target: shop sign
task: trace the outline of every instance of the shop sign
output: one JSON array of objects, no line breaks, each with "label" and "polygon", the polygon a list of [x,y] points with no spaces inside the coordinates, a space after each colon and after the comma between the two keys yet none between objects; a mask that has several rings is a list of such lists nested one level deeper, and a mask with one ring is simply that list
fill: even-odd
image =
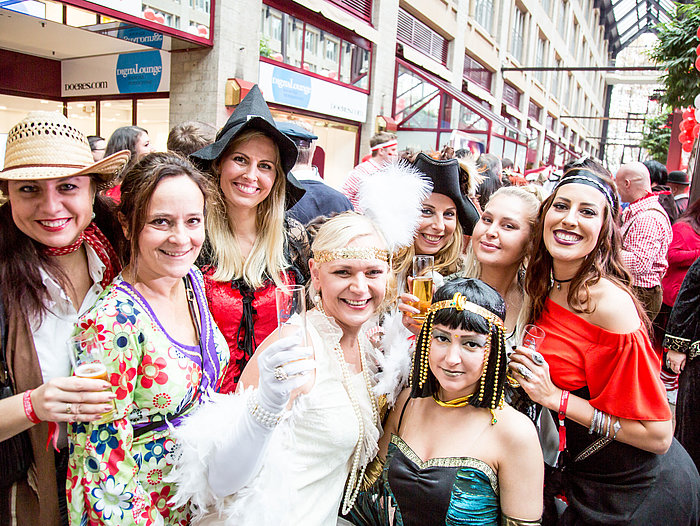
[{"label": "shop sign", "polygon": [[87,96],[144,93],[169,91],[170,71],[170,55],[165,51],[150,51],[66,60],[62,61],[62,96],[66,97],[77,96]]},{"label": "shop sign", "polygon": [[275,103],[360,122],[365,122],[368,98],[367,94],[310,76],[265,62],[260,62],[259,85],[267,102]]}]

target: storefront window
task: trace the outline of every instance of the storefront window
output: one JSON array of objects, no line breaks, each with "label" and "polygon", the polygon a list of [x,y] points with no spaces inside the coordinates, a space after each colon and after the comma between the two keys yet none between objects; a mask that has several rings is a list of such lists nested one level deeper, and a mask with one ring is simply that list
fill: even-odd
[{"label": "storefront window", "polygon": [[460,105],[459,130],[477,130],[488,131],[488,123],[485,119],[468,108],[466,106]]},{"label": "storefront window", "polygon": [[170,128],[169,121],[169,99],[163,98],[161,99],[145,99],[137,100],[137,125],[147,130],[153,146],[157,151],[163,151],[166,149],[168,133]]},{"label": "storefront window", "polygon": [[108,140],[112,133],[119,127],[132,125],[132,100],[114,100],[110,101],[100,101],[100,135]]},{"label": "storefront window", "polygon": [[26,116],[30,111],[63,111],[63,104],[60,102],[4,95],[0,95],[0,167],[3,164],[7,135],[10,129]]},{"label": "storefront window", "polygon": [[395,119],[399,121],[402,127],[417,128],[436,128],[438,124],[439,100],[439,91],[437,87],[425,81],[399,64],[396,95],[396,106]]},{"label": "storefront window", "polygon": [[262,12],[260,55],[325,77],[364,89],[370,88],[368,79],[370,55],[370,51],[293,16],[266,5],[263,5]]},{"label": "storefront window", "polygon": [[74,101],[67,103],[68,117],[72,124],[87,136],[90,135],[96,135],[96,109],[98,102],[94,101]]}]

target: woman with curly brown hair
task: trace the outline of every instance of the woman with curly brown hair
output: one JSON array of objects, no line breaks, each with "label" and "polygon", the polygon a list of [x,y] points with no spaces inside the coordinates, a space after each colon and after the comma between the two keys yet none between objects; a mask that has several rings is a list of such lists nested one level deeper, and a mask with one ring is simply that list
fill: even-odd
[{"label": "woman with curly brown hair", "polygon": [[700,517],[700,478],[686,452],[672,437],[671,414],[659,376],[660,358],[651,345],[645,317],[629,286],[630,278],[620,258],[621,239],[617,225],[619,205],[614,183],[606,170],[598,165],[568,170],[541,207],[524,286],[533,303],[529,321],[540,326],[546,333],[539,355],[520,347],[512,357],[511,368],[532,400],[553,412],[559,422],[562,474],[568,507],[558,524],[646,524],[695,525]]}]

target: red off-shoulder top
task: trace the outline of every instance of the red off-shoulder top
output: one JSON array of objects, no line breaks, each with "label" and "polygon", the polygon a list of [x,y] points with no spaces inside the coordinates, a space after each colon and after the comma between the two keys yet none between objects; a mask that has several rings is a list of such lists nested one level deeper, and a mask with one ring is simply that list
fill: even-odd
[{"label": "red off-shoulder top", "polygon": [[626,419],[650,421],[662,421],[671,419],[671,413],[660,377],[661,358],[652,345],[645,327],[641,325],[635,332],[625,334],[613,333],[594,325],[547,298],[543,313],[537,323],[545,332],[546,336],[541,346],[541,353],[548,362],[553,383],[562,389],[573,391],[588,386],[592,406],[609,414]]}]

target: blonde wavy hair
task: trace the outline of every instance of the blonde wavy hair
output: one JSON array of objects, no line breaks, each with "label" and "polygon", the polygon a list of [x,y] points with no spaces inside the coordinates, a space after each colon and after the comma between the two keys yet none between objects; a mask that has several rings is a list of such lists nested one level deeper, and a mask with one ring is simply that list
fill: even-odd
[{"label": "blonde wavy hair", "polygon": [[[458,220],[455,229],[452,235],[452,239],[441,249],[434,256],[434,265],[433,270],[444,276],[460,271],[463,266],[462,250],[463,248],[463,230]],[[400,250],[394,258],[393,263],[394,272],[405,279],[411,275],[413,258],[416,254],[415,245],[411,245]]]},{"label": "blonde wavy hair", "polygon": [[[351,211],[340,214],[324,222],[319,228],[311,247],[313,255],[325,251],[332,251],[346,248],[356,239],[367,236],[376,236],[381,242],[380,249],[387,249],[388,245],[384,236],[374,223],[367,216]],[[387,282],[385,298],[379,310],[383,310],[393,303],[396,297],[396,281],[395,276],[387,264]],[[313,281],[309,279],[309,293],[312,298],[318,292],[313,285]]]},{"label": "blonde wavy hair", "polygon": [[223,154],[212,165],[211,170],[216,178],[218,194],[214,201],[212,213],[207,217],[207,231],[212,247],[216,269],[212,277],[215,281],[230,281],[236,279],[242,279],[253,288],[260,288],[268,277],[279,286],[283,284],[283,272],[289,265],[285,252],[286,237],[284,228],[286,175],[283,170],[277,145],[274,146],[277,155],[275,180],[269,195],[256,208],[256,238],[250,253],[247,257],[243,256],[236,234],[232,229],[228,217],[226,201],[221,188],[220,180],[221,176],[220,169],[221,160],[240,145],[251,140],[269,136],[258,130],[250,130],[244,132],[231,143]]}]

